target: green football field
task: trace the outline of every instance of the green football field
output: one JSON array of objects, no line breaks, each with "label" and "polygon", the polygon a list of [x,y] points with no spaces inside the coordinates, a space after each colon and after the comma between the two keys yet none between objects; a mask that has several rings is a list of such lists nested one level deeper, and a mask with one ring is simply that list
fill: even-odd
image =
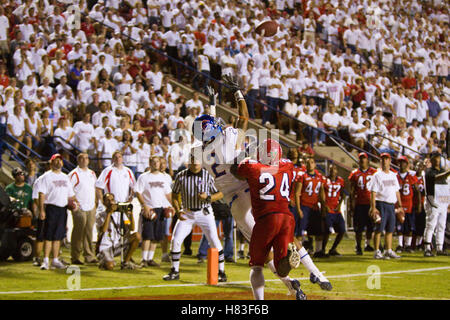
[{"label": "green football field", "polygon": [[[161,279],[170,269],[170,263],[163,263],[160,268],[146,268],[133,271],[121,271],[118,267],[113,271],[103,271],[92,265],[80,266],[79,270],[53,270],[43,271],[31,265],[31,262],[17,263],[11,260],[0,263],[0,299],[175,299],[214,300],[237,299],[248,300],[253,298],[249,281],[249,273],[248,260],[240,260],[236,263],[226,263],[228,283],[212,286],[206,285],[206,263],[198,264],[196,258],[182,256],[179,281],[167,282]],[[319,268],[333,284],[333,290],[329,292],[320,290],[319,286],[309,283],[309,273],[302,265],[291,272],[291,276],[300,279],[303,290],[310,299],[450,299],[450,257],[442,257],[424,258],[422,252],[403,254],[401,260],[374,260],[371,253],[366,253],[362,256],[356,256],[353,251],[353,235],[349,233],[349,238],[344,239],[339,249],[343,256],[314,260]],[[266,282],[265,299],[289,299],[294,300],[294,296],[288,296],[286,287],[266,268],[265,272]],[[69,250],[63,249],[63,259],[70,261]],[[134,261],[140,261],[140,248],[135,253]],[[156,253],[156,261],[160,262],[160,248]],[[193,248],[197,249],[198,243],[193,242]],[[78,284],[76,280],[79,273]]]}]

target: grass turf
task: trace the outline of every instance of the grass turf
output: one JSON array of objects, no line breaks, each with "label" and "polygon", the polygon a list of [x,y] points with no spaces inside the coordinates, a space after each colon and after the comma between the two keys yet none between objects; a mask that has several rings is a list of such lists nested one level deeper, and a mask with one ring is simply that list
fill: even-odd
[{"label": "grass turf", "polygon": [[[53,270],[43,271],[31,265],[31,262],[17,263],[11,260],[0,263],[0,299],[86,299],[109,298],[144,298],[185,299],[234,299],[251,299],[248,260],[239,260],[235,263],[226,263],[228,283],[217,286],[206,286],[206,263],[198,264],[195,255],[198,243],[193,242],[194,257],[181,256],[180,281],[167,282],[161,279],[170,269],[170,263],[162,263],[160,268],[146,268],[133,271],[121,271],[118,266],[114,271],[101,271],[94,265],[80,266],[80,290],[69,290],[67,283],[72,275],[63,270]],[[303,266],[291,272],[290,276],[300,279],[303,291],[312,299],[450,299],[450,257],[424,258],[421,250],[411,254],[403,254],[401,260],[374,260],[371,252],[365,252],[363,256],[356,256],[353,249],[354,245],[353,235],[349,233],[349,238],[345,238],[338,249],[343,256],[315,259],[316,266],[328,276],[334,288],[331,292],[322,291],[319,287],[309,282],[309,274]],[[266,297],[276,299],[295,299],[291,296],[286,296],[287,288],[266,268],[264,272],[266,280]],[[369,276],[367,269],[371,266],[378,266],[380,274],[380,288],[368,289]],[[70,262],[70,251],[64,248],[62,257]],[[441,269],[412,272],[401,272],[410,270],[442,268]],[[134,254],[135,261],[140,261],[140,248]],[[160,249],[157,249],[155,261],[160,261]],[[331,236],[328,248],[334,240]],[[56,290],[52,292],[41,292]]]}]

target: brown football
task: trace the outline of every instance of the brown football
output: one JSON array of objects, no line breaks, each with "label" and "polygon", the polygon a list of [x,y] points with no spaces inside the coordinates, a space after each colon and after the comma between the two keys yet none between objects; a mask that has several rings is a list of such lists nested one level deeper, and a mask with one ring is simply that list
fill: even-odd
[{"label": "brown football", "polygon": [[373,215],[372,218],[373,222],[377,224],[381,222],[381,218],[380,213],[376,213],[374,217]]},{"label": "brown football", "polygon": [[277,33],[278,29],[278,23],[274,21],[270,20],[266,21],[264,21],[257,25],[255,30],[257,34],[258,34],[265,37],[271,37]]},{"label": "brown football", "polygon": [[404,212],[401,211],[397,209],[395,209],[395,212],[397,220],[401,223],[403,223],[405,220],[405,216]]},{"label": "brown football", "polygon": [[78,210],[78,204],[77,202],[70,199],[68,202],[67,208],[71,211],[73,212]]}]

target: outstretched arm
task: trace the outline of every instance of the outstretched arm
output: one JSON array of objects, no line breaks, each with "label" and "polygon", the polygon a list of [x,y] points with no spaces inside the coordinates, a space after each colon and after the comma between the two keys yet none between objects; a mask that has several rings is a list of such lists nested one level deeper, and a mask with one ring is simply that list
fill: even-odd
[{"label": "outstretched arm", "polygon": [[238,120],[237,128],[241,129],[245,131],[247,129],[249,116],[248,109],[243,95],[240,89],[237,79],[233,79],[231,76],[225,75],[227,76],[224,76],[225,83],[230,86],[235,98],[236,102],[238,106],[239,119]]}]

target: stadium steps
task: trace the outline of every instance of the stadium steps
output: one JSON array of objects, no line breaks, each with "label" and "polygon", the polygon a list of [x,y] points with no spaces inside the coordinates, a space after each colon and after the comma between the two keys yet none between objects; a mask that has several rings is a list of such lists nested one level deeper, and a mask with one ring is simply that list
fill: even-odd
[{"label": "stadium steps", "polygon": [[12,175],[12,168],[18,167],[22,167],[19,163],[11,159],[9,159],[9,154],[10,154],[9,150],[7,150],[3,153],[2,158],[2,165],[0,168],[0,185],[4,185],[5,186],[9,184],[14,181],[14,179]]},{"label": "stadium steps", "polygon": [[[338,167],[339,175],[346,177],[352,171],[356,164],[346,153],[336,146],[315,146],[314,150],[316,154],[316,160],[325,160],[333,161]],[[238,117],[238,112],[236,108],[232,108],[230,104],[219,104],[216,108],[217,115],[226,121],[231,115]],[[183,95],[190,98],[195,90],[169,76],[169,81],[173,86],[180,87],[182,96]],[[280,140],[286,145],[299,148],[300,144],[294,135],[287,135],[280,131]],[[266,128],[261,123],[261,119],[257,119],[255,120],[249,120],[249,128],[257,130]],[[209,98],[201,92],[199,98],[206,106],[209,102]],[[270,125],[269,128],[274,130],[274,125]],[[358,156],[357,152],[352,154],[357,158]]]}]

